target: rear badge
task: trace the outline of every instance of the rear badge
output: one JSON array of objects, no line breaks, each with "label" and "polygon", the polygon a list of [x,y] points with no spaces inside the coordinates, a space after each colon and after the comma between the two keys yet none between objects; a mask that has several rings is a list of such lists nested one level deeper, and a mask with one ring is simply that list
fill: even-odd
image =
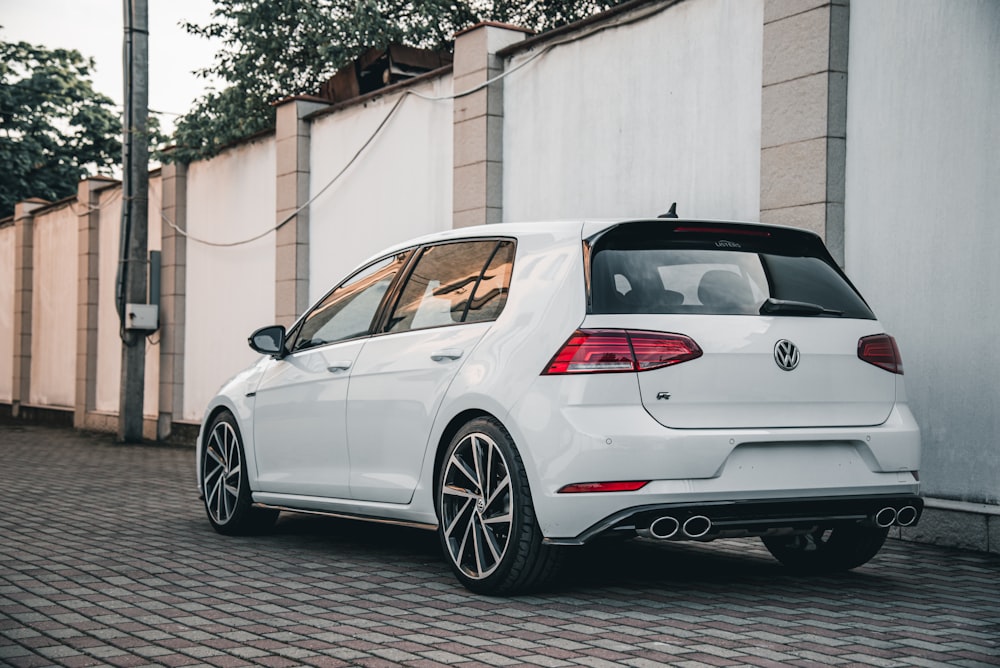
[{"label": "rear badge", "polygon": [[782,369],[786,371],[792,371],[797,367],[800,361],[800,352],[797,346],[790,341],[783,339],[775,343],[774,352],[774,358],[777,365]]}]

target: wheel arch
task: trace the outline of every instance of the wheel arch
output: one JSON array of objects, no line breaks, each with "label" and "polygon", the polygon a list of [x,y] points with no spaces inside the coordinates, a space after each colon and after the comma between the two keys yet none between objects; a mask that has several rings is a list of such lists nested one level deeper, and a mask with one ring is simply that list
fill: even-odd
[{"label": "wheel arch", "polygon": [[[251,449],[248,444],[243,421],[237,408],[226,401],[217,401],[207,409],[200,426],[196,447],[195,467],[199,498],[202,498],[204,494],[202,476],[202,458],[207,439],[209,435],[209,430],[216,419],[223,413],[228,413],[233,416],[238,432],[243,444],[244,458],[248,464],[251,460],[252,454],[247,451]],[[248,469],[248,474],[255,471],[255,461],[252,469]]]},{"label": "wheel arch", "polygon": [[474,408],[464,410],[452,417],[442,432],[437,444],[434,458],[433,475],[432,479],[433,483],[432,491],[434,502],[435,512],[437,512],[438,483],[440,472],[444,462],[444,456],[451,441],[461,428],[473,420],[482,417],[493,419],[500,424],[504,424],[495,415],[483,409]]}]

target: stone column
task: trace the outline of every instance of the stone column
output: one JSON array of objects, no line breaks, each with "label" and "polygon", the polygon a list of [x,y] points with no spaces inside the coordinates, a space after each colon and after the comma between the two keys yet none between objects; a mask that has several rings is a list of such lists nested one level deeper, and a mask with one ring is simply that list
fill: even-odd
[{"label": "stone column", "polygon": [[182,230],[187,230],[186,211],[186,195],[187,165],[173,162],[163,165],[161,173],[162,193],[161,208],[163,220],[161,227],[161,275],[159,300],[160,338],[159,407],[156,432],[157,440],[165,440],[172,434],[174,421],[183,415],[184,384],[186,284],[186,238],[166,221],[171,221]]},{"label": "stone column", "polygon": [[76,211],[78,218],[78,255],[77,341],[76,384],[73,424],[77,429],[88,428],[87,415],[95,410],[96,398],[98,330],[99,264],[99,231],[100,225],[99,192],[118,181],[103,177],[92,177],[79,182],[78,186]]},{"label": "stone column", "polygon": [[[454,99],[453,228],[482,224],[502,222],[503,102],[503,82],[499,81],[475,93]],[[503,61],[495,54],[505,47],[523,40],[530,32],[517,27],[490,23],[482,23],[456,34],[453,70],[453,89],[456,94],[467,91],[503,73]]]},{"label": "stone column", "polygon": [[14,338],[12,391],[12,414],[15,418],[20,416],[22,404],[28,403],[30,399],[33,294],[33,211],[49,203],[45,200],[33,198],[15,204],[15,296],[13,332]]},{"label": "stone column", "polygon": [[307,115],[329,105],[323,99],[299,96],[280,101],[277,105],[275,141],[277,169],[276,222],[280,223],[290,216],[294,216],[276,232],[276,298],[275,309],[276,323],[288,326],[309,306],[309,208],[294,213],[309,200],[310,154],[310,122],[304,119]]},{"label": "stone column", "polygon": [[844,260],[844,207],[845,189],[849,0],[764,0],[760,213],[762,222],[794,226],[812,230],[824,238],[834,257],[842,264]]}]

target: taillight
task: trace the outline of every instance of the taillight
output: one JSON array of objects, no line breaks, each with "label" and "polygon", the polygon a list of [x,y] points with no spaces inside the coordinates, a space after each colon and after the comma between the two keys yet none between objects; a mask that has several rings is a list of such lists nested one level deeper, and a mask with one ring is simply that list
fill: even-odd
[{"label": "taillight", "polygon": [[601,329],[597,330],[576,330],[548,364],[542,375],[629,372],[651,370],[695,359],[703,354],[699,346],[690,338],[681,334],[619,329]]},{"label": "taillight", "polygon": [[862,360],[893,373],[903,375],[903,367],[900,353],[895,338],[885,333],[863,337],[858,341],[858,357]]}]

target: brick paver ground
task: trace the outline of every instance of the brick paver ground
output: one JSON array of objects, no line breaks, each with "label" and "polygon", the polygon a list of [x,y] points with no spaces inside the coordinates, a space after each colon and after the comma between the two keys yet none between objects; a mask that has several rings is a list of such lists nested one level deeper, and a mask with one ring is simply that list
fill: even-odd
[{"label": "brick paver ground", "polygon": [[812,578],[789,575],[753,540],[718,541],[707,545],[636,542],[579,552],[564,583],[545,594],[504,599],[472,595],[454,580],[431,533],[395,527],[286,514],[268,536],[227,538],[212,531],[193,488],[193,449],[115,445],[110,438],[48,428],[0,425],[0,663],[12,665],[412,666],[465,665],[609,666],[852,665],[885,666],[1000,666],[1000,558],[988,555],[891,541],[874,561],[850,574]]}]

